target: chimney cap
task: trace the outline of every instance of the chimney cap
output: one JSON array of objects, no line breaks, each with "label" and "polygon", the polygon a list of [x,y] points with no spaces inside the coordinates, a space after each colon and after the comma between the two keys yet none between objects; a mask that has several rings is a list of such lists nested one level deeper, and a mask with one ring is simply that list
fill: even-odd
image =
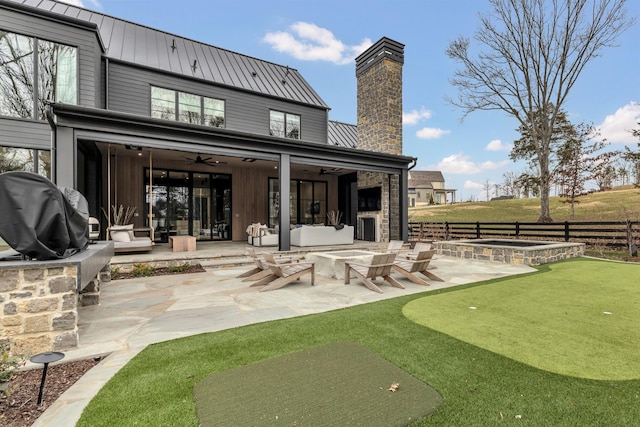
[{"label": "chimney cap", "polygon": [[393,60],[401,64],[404,64],[404,44],[398,42],[386,37],[383,37],[361,54],[355,58],[356,64],[356,75],[358,75],[367,69],[371,66],[385,58]]}]

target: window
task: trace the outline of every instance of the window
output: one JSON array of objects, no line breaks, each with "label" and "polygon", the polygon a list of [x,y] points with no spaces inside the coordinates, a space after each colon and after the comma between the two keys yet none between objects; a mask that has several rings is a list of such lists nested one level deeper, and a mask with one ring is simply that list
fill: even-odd
[{"label": "window", "polygon": [[225,121],[225,101],[193,94],[151,86],[151,117],[214,127],[224,127]]},{"label": "window", "polygon": [[175,98],[175,91],[155,87],[151,87],[151,117],[170,120],[175,120],[176,113]]},{"label": "window", "polygon": [[58,102],[76,105],[78,96],[77,49],[73,47],[8,32],[0,31],[0,115],[4,116],[26,118],[45,119],[45,110],[47,102]]},{"label": "window", "polygon": [[293,114],[276,111],[270,111],[270,135],[285,138],[295,139],[299,140],[301,136],[300,133],[300,115]]},{"label": "window", "polygon": [[45,150],[36,150],[20,148],[0,146],[0,173],[15,171],[20,171],[35,172],[41,175],[50,178],[50,173],[51,163],[50,152]]}]

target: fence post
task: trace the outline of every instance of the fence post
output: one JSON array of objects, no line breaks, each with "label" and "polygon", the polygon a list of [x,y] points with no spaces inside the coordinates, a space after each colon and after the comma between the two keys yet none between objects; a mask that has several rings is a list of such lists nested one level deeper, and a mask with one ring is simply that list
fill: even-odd
[{"label": "fence post", "polygon": [[515,235],[516,239],[519,239],[520,232],[520,228],[519,223],[520,222],[516,221],[515,226]]},{"label": "fence post", "polygon": [[565,221],[564,233],[565,237],[565,242],[568,242],[569,240],[570,235],[569,228],[569,222],[567,221]]},{"label": "fence post", "polygon": [[445,223],[445,240],[448,241],[449,239],[449,225],[448,221],[446,222]]},{"label": "fence post", "polygon": [[476,238],[479,239],[480,239],[481,234],[480,233],[480,224],[479,220],[476,224]]}]

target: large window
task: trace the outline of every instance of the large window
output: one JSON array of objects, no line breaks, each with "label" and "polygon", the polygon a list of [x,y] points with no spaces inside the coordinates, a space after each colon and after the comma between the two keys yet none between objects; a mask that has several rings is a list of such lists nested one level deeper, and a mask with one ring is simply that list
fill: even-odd
[{"label": "large window", "polygon": [[0,31],[0,115],[4,116],[39,119],[45,119],[45,107],[48,102],[57,102],[77,105],[78,79],[77,48],[8,32]]},{"label": "large window", "polygon": [[197,124],[214,127],[224,127],[225,119],[225,102],[221,100],[183,92],[151,86],[151,117]]},{"label": "large window", "polygon": [[36,150],[20,148],[0,146],[0,173],[15,171],[21,171],[34,172],[46,177],[50,178],[51,159],[50,155],[50,151],[42,150]]},{"label": "large window", "polygon": [[295,139],[301,139],[300,124],[300,115],[271,110],[270,113],[270,135],[286,138]]}]

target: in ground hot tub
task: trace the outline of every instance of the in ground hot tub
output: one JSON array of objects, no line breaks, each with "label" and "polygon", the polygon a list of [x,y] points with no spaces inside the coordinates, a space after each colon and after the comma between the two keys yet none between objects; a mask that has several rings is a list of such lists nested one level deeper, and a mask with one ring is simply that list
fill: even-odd
[{"label": "in ground hot tub", "polygon": [[584,255],[585,243],[524,240],[514,239],[469,239],[465,240],[434,242],[434,246],[438,254],[448,256],[470,259],[483,260],[513,264],[538,265]]},{"label": "in ground hot tub", "polygon": [[345,260],[348,260],[366,264],[371,262],[372,258],[377,252],[372,252],[357,250],[342,250],[344,251],[321,252],[316,252],[310,253],[305,256],[305,261],[315,263],[315,273],[324,276],[339,279],[344,279]]}]

